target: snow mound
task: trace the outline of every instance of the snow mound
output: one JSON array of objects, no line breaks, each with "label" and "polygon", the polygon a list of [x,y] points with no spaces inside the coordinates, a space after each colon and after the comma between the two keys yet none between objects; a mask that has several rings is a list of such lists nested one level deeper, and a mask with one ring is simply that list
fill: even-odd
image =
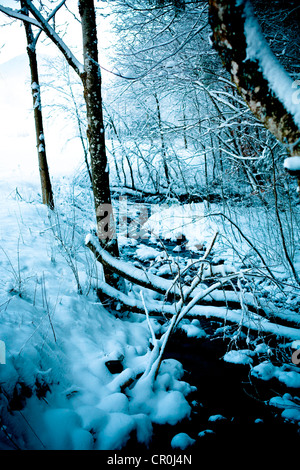
[{"label": "snow mound", "polygon": [[154,259],[162,253],[158,250],[152,247],[144,245],[140,245],[137,249],[136,252],[135,257],[142,261],[150,260]]},{"label": "snow mound", "polygon": [[192,204],[175,205],[167,206],[152,214],[144,226],[151,233],[157,237],[168,239],[175,241],[182,239],[186,239],[189,246],[192,247],[201,245],[202,246],[204,242],[210,241],[212,236],[217,229],[217,225],[209,219],[205,217],[203,204]]},{"label": "snow mound", "polygon": [[188,323],[182,323],[180,326],[181,329],[185,331],[188,337],[191,337],[202,338],[208,335],[206,333],[200,326],[200,324],[199,320],[195,319]]},{"label": "snow mound", "polygon": [[300,170],[300,157],[298,156],[292,156],[294,157],[289,157],[284,160],[284,168],[292,172],[299,172]]},{"label": "snow mound", "polygon": [[265,381],[271,380],[271,379],[275,378],[286,385],[287,387],[296,388],[300,388],[300,373],[295,370],[286,370],[284,365],[282,366],[274,366],[271,362],[265,361],[252,368],[251,374],[255,377]]},{"label": "snow mound", "polygon": [[198,433],[198,436],[201,438],[205,437],[209,435],[214,435],[215,433],[214,431],[210,429],[205,429],[207,430],[204,430]]},{"label": "snow mound", "polygon": [[179,433],[172,438],[171,443],[171,447],[183,450],[190,446],[191,446],[195,443],[195,439],[192,439],[188,434],[184,433]]},{"label": "snow mound", "polygon": [[253,355],[253,351],[247,349],[244,350],[232,350],[226,353],[223,357],[224,361],[237,364],[253,364],[253,359],[249,356]]},{"label": "snow mound", "polygon": [[[19,448],[23,450],[104,450],[121,449],[132,435],[140,442],[148,446],[153,432],[152,423],[174,424],[190,415],[191,409],[186,397],[194,388],[180,379],[183,375],[182,365],[174,360],[163,361],[154,386],[149,380],[135,379],[146,369],[149,359],[149,327],[145,316],[117,318],[100,304],[96,291],[97,281],[101,276],[101,270],[84,243],[85,235],[92,223],[93,212],[89,221],[78,209],[61,202],[54,213],[35,200],[21,200],[15,196],[9,183],[2,183],[0,215],[3,222],[0,229],[0,298],[1,339],[6,346],[6,364],[0,365],[0,414],[8,433],[13,435],[12,442],[0,429],[0,448]],[[112,361],[117,361],[121,371],[115,374],[107,365]],[[65,183],[60,186],[60,198],[67,197],[63,192],[66,187]],[[10,408],[21,410],[23,414],[10,412]],[[125,386],[133,381],[131,388]]]},{"label": "snow mound", "polygon": [[300,403],[298,397],[293,398],[288,392],[281,397],[279,396],[274,397],[269,400],[270,405],[283,410],[281,414],[282,417],[287,420],[299,423],[300,425]]},{"label": "snow mound", "polygon": [[223,415],[219,414],[215,414],[217,415],[211,415],[208,419],[209,422],[222,421],[226,420],[226,419]]}]

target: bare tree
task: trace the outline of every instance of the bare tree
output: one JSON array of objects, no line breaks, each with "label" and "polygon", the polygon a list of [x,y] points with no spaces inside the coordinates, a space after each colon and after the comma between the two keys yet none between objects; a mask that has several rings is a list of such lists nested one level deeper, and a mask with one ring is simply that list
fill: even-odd
[{"label": "bare tree", "polygon": [[[101,73],[98,61],[98,43],[95,8],[93,0],[78,0],[79,12],[81,20],[84,62],[80,63],[66,44],[49,23],[48,18],[45,18],[31,0],[23,0],[24,5],[32,16],[28,16],[16,10],[0,6],[0,11],[10,16],[32,24],[42,30],[61,52],[69,64],[81,79],[86,106],[88,128],[87,132],[92,173],[92,182],[95,206],[97,226],[97,233],[101,246],[105,247],[113,256],[119,256],[115,222],[113,214],[109,182],[109,175],[105,144],[101,89]],[[124,284],[121,279],[108,268],[105,273],[106,281],[121,288]],[[64,0],[58,5],[65,4]]]}]

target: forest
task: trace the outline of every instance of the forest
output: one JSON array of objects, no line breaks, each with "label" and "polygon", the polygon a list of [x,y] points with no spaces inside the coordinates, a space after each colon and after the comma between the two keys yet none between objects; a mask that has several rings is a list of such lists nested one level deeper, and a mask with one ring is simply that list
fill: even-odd
[{"label": "forest", "polygon": [[104,463],[150,467],[154,465],[188,465],[201,462],[202,456],[235,449],[263,449],[267,455],[291,455],[300,443],[300,90],[300,7],[297,0],[48,0],[1,0],[0,5],[0,215],[0,450],[31,450],[106,451]]}]

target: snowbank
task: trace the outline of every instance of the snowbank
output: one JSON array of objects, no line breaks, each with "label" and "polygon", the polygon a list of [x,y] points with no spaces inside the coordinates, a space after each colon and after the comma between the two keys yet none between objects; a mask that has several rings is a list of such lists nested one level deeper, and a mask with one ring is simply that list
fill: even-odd
[{"label": "snowbank", "polygon": [[[6,427],[0,429],[0,448],[41,449],[118,449],[125,445],[131,435],[135,435],[138,441],[147,445],[152,437],[152,423],[173,424],[189,416],[191,410],[186,398],[193,388],[181,380],[183,369],[177,361],[163,361],[154,389],[149,381],[141,381],[127,389],[125,383],[144,371],[148,363],[150,331],[145,315],[120,319],[108,312],[99,302],[94,289],[101,274],[93,257],[84,245],[84,232],[93,219],[83,222],[81,212],[65,205],[63,214],[58,207],[56,215],[51,215],[45,207],[35,200],[20,200],[9,185],[2,184],[0,195],[0,215],[2,222],[0,229],[0,315],[1,329],[0,338],[6,344],[6,364],[0,366],[0,416]],[[122,373],[114,373],[108,365],[116,360]],[[84,294],[78,294],[78,282]],[[7,433],[13,435],[12,440],[8,440]]]}]

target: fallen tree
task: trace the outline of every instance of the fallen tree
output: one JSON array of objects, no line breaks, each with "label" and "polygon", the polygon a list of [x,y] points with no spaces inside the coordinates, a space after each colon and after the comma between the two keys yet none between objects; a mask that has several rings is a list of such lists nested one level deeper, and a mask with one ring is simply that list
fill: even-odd
[{"label": "fallen tree", "polygon": [[[201,271],[214,242],[215,236],[204,255],[197,262],[201,265],[190,286],[180,286],[179,275],[173,280],[169,280],[135,267],[132,263],[121,260],[112,256],[100,246],[97,237],[90,234],[86,238],[86,245],[94,254],[98,262],[109,267],[125,279],[134,284],[153,291],[164,296],[164,301],[147,301],[147,308],[150,315],[164,315],[171,318],[178,313],[175,327],[187,315],[191,317],[200,316],[220,318],[230,322],[237,323],[255,331],[262,331],[279,336],[296,339],[300,336],[297,328],[300,323],[300,319],[293,312],[286,309],[283,315],[275,304],[265,299],[259,299],[250,292],[244,293],[235,290],[225,291],[222,287],[235,279],[253,275],[249,269],[236,272],[225,273],[218,279],[213,273],[209,280],[215,281],[208,288],[199,287],[199,283],[203,280]],[[129,309],[141,312],[145,311],[143,302],[110,286],[106,282],[100,281],[98,285],[99,290],[112,299],[119,302]],[[206,304],[214,302],[226,304],[226,308],[217,306],[197,305],[200,301]],[[241,307],[229,310],[229,304]],[[167,302],[173,299],[175,303],[171,305]]]},{"label": "fallen tree", "polygon": [[[172,280],[165,279],[137,268],[130,263],[114,258],[101,247],[97,238],[90,235],[86,238],[86,244],[93,252],[98,262],[109,267],[123,277],[134,284],[154,291],[163,295],[164,300],[150,299],[145,300],[143,290],[139,292],[140,300],[134,292],[129,295],[114,288],[103,281],[98,282],[98,288],[103,294],[114,302],[118,302],[122,304],[123,309],[146,314],[151,335],[153,348],[150,354],[148,365],[137,382],[149,381],[153,384],[158,374],[165,350],[171,335],[183,319],[203,318],[213,320],[223,320],[225,324],[232,324],[237,325],[238,333],[246,329],[247,335],[255,332],[263,336],[270,335],[287,341],[300,340],[300,328],[279,324],[276,315],[271,319],[249,310],[245,302],[243,290],[229,292],[229,296],[235,295],[235,300],[239,300],[239,309],[231,309],[225,306],[198,305],[202,301],[209,298],[213,301],[214,294],[223,293],[225,302],[227,293],[221,288],[226,284],[231,283],[235,278],[238,282],[247,274],[251,275],[250,270],[246,270],[230,273],[219,278],[212,274],[213,284],[205,288],[199,286],[202,280],[204,266],[217,236],[215,234],[203,257],[197,261],[200,265],[193,280],[189,286],[181,286],[180,279],[180,273]],[[160,338],[156,338],[150,320],[150,315],[166,321],[167,328]],[[131,374],[124,382],[124,386],[130,385],[137,379],[136,374]],[[170,304],[170,295],[175,298]],[[251,298],[252,302],[253,307],[255,299]]]},{"label": "fallen tree", "polygon": [[[184,318],[196,318],[201,317],[216,320],[224,320],[226,323],[237,324],[246,329],[258,332],[275,335],[284,338],[292,340],[300,339],[300,331],[298,328],[281,325],[277,323],[273,323],[268,319],[258,314],[250,312],[246,315],[242,308],[232,310],[226,307],[221,307],[201,305],[196,304],[202,300],[220,287],[222,281],[219,281],[205,291],[196,297],[192,303],[187,304],[184,311],[179,315],[175,326],[178,326],[179,322]],[[102,292],[113,300],[117,300],[129,310],[135,311],[141,313],[145,313],[145,306],[143,301],[123,293],[105,283],[100,281],[97,286]],[[149,316],[164,317],[170,319],[174,318],[178,313],[178,309],[176,304],[171,305],[163,301],[156,300],[152,301],[147,300],[146,305]]]}]

